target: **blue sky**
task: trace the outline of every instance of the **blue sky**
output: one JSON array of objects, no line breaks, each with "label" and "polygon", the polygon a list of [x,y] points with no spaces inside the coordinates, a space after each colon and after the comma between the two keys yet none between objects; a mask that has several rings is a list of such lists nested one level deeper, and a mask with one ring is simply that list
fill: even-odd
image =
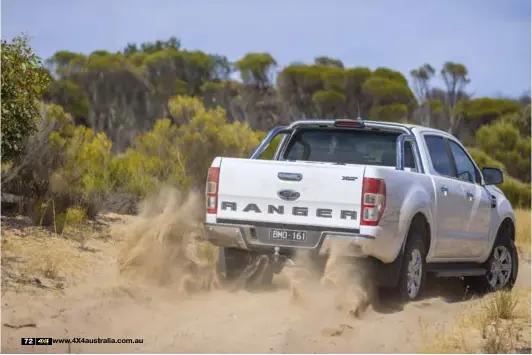
[{"label": "blue sky", "polygon": [[121,49],[129,42],[143,42],[175,36],[181,39],[184,48],[226,55],[231,60],[236,60],[249,51],[269,51],[282,66],[295,61],[311,62],[315,56],[325,55],[341,59],[348,66],[390,67],[406,74],[413,68],[427,62],[438,68],[447,60],[462,62],[469,68],[472,81],[468,88],[475,96],[517,96],[530,89],[531,73],[531,55],[530,0],[260,0],[8,0],[2,0],[2,37],[10,38],[23,31],[34,37],[31,44],[40,56],[48,58],[57,50],[68,50],[87,53],[97,49],[113,51]]}]

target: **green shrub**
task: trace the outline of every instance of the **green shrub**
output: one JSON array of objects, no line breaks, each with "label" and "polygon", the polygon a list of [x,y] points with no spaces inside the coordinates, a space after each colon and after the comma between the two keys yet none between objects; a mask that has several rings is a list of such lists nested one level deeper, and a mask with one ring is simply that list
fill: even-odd
[{"label": "green shrub", "polygon": [[257,136],[249,127],[247,123],[236,122],[228,124],[224,109],[217,108],[196,114],[188,124],[184,125],[179,128],[179,140],[177,143],[181,151],[184,158],[184,166],[188,180],[184,187],[199,187],[203,185],[206,177],[207,171],[213,159],[217,156],[244,157],[248,156],[253,149],[258,145],[259,141]]},{"label": "green shrub", "polygon": [[520,181],[514,178],[507,173],[504,164],[494,159],[481,149],[477,148],[468,148],[468,150],[473,159],[481,169],[484,167],[492,167],[499,168],[505,171],[504,182],[499,187],[504,193],[515,209],[517,207],[529,208],[531,201],[531,185]]},{"label": "green shrub", "polygon": [[500,162],[496,160],[491,157],[485,152],[479,148],[472,147],[468,148],[467,147],[468,153],[469,152],[473,159],[479,167],[481,169],[484,167],[492,167],[499,168],[503,170],[505,170],[505,169],[504,165]]},{"label": "green shrub", "polygon": [[170,100],[170,108],[173,117],[186,123],[178,126],[167,119],[161,119],[156,122],[152,131],[146,132],[138,137],[134,146],[114,160],[111,169],[119,187],[123,191],[143,196],[161,184],[169,184],[184,189],[199,188],[204,184],[208,168],[215,156],[228,156],[243,157],[248,155],[259,143],[259,139],[256,133],[249,129],[248,125],[238,122],[228,123],[224,110],[220,108],[206,110],[198,99],[189,97],[175,97]]},{"label": "green shrub", "polygon": [[38,123],[36,119],[39,115],[39,98],[51,81],[51,77],[48,71],[43,68],[41,59],[33,53],[28,44],[29,38],[25,36],[17,36],[10,43],[3,39],[1,41],[1,113],[2,120],[1,141],[2,160],[6,162],[23,154],[26,139],[37,131]]},{"label": "green shrub", "polygon": [[111,149],[111,143],[104,133],[96,133],[90,129],[83,126],[76,126],[70,135],[65,135],[60,132],[52,132],[49,137],[50,143],[55,154],[62,155],[62,164],[54,173],[52,177],[52,189],[56,192],[62,192],[67,189],[72,193],[78,194],[84,197],[88,197],[97,193],[106,193],[112,190],[114,182],[113,177],[109,169],[112,160]]},{"label": "green shrub", "polygon": [[[34,207],[32,213],[32,224],[38,225],[51,224],[53,221],[46,221],[47,218],[53,219],[53,207],[51,203],[46,201],[39,199],[34,203]],[[47,212],[50,211],[51,213]],[[48,216],[46,215],[51,214]]]},{"label": "green shrub", "polygon": [[80,225],[86,218],[86,211],[84,207],[80,206],[75,206],[65,209],[67,210],[60,214],[56,218],[55,227],[58,233],[63,233],[63,231],[71,229]]},{"label": "green shrub", "polygon": [[[282,138],[282,135],[277,135],[270,143],[266,150],[259,156],[259,159],[264,160],[271,160],[273,157],[279,145]],[[256,133],[259,143],[266,137],[267,133],[268,132],[259,131]]]},{"label": "green shrub", "polygon": [[531,142],[530,137],[522,136],[518,128],[511,123],[500,120],[488,125],[483,126],[476,132],[476,141],[480,148],[492,157],[504,164],[510,175],[523,181],[530,182],[531,160]]},{"label": "green shrub", "polygon": [[531,184],[524,183],[507,175],[504,179],[504,183],[499,186],[506,196],[514,208],[520,207],[523,208],[530,208],[531,202]]},{"label": "green shrub", "polygon": [[186,185],[187,181],[184,166],[184,158],[180,150],[179,144],[179,138],[176,125],[172,125],[170,120],[166,119],[162,119],[157,121],[152,131],[146,133],[138,137],[133,148],[128,149],[125,153],[117,157],[113,163],[112,168],[117,183],[123,192],[144,196],[149,192],[157,187],[160,183],[166,183],[178,186]]},{"label": "green shrub", "polygon": [[69,115],[65,113],[61,107],[56,105],[46,105],[39,129],[28,141],[24,155],[14,161],[4,180],[7,186],[4,191],[11,192],[23,197],[24,204],[21,208],[31,215],[35,224],[50,225],[71,206],[78,206],[84,208],[85,215],[90,218],[94,217],[98,211],[100,200],[113,189],[114,184],[112,172],[109,168],[113,159],[111,152],[111,143],[103,133],[96,133],[83,126],[75,126]]},{"label": "green shrub", "polygon": [[161,165],[161,160],[157,157],[152,157],[140,153],[133,149],[128,149],[125,153],[118,156],[112,161],[111,168],[118,188],[123,192],[132,194],[138,196],[144,196],[158,185],[157,172]]}]

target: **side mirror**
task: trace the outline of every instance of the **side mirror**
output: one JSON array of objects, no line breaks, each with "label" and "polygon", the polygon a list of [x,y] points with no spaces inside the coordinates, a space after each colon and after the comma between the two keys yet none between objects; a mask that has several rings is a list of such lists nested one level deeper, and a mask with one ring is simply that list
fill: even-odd
[{"label": "side mirror", "polygon": [[484,181],[486,185],[498,185],[503,183],[504,179],[502,170],[498,168],[487,167],[483,167],[485,168],[482,168],[482,174],[484,178]]}]

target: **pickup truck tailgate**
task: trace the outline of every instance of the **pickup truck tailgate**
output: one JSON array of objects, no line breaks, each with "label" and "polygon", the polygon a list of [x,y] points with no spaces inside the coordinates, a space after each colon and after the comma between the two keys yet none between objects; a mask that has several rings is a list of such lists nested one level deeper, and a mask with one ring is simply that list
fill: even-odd
[{"label": "pickup truck tailgate", "polygon": [[[355,229],[359,229],[360,223],[361,197],[365,165],[344,165],[328,163],[275,161],[231,158],[222,158],[220,168],[217,216],[218,220],[249,221]],[[300,181],[293,178],[299,175]]]}]

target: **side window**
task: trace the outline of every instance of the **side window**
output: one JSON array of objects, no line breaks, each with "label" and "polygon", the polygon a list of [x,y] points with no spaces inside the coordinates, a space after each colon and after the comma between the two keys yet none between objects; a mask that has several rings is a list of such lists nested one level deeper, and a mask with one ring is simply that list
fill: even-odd
[{"label": "side window", "polygon": [[479,176],[473,163],[464,150],[455,142],[449,139],[449,143],[453,157],[455,162],[456,170],[456,177],[460,180],[469,182],[474,183],[479,181]]},{"label": "side window", "polygon": [[288,153],[285,157],[285,159],[290,160],[299,160],[303,159],[304,155],[304,148],[303,144],[298,141],[294,141]]},{"label": "side window", "polygon": [[444,138],[439,136],[430,135],[426,135],[424,137],[433,166],[434,168],[439,174],[450,177],[453,177],[451,160],[447,152],[446,144]]},{"label": "side window", "polygon": [[268,146],[261,154],[258,158],[258,159],[263,160],[272,160],[276,152],[279,147],[281,140],[284,138],[285,134],[279,134],[270,142]]},{"label": "side window", "polygon": [[416,169],[416,167],[414,155],[413,150],[412,143],[408,141],[405,141],[405,147],[404,166],[407,168]]}]

